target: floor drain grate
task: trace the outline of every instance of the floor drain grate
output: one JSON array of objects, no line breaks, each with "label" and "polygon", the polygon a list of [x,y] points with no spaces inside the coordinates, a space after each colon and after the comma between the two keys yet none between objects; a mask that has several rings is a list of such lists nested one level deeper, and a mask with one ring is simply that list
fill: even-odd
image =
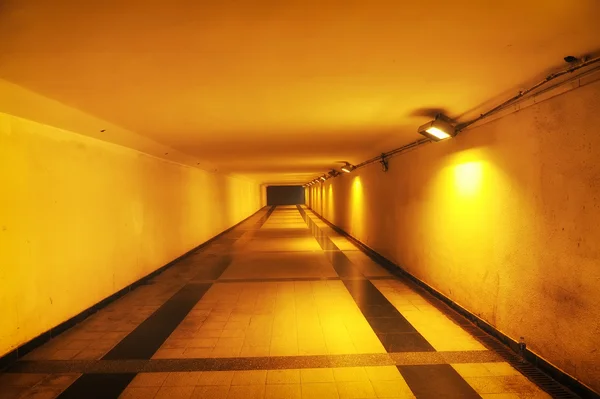
[{"label": "floor drain grate", "polygon": [[529,362],[523,363],[520,356],[519,356],[505,344],[485,331],[480,327],[464,316],[450,307],[438,298],[434,297],[427,291],[417,285],[414,285],[423,296],[428,298],[429,302],[487,347],[500,355],[503,359],[536,385],[554,398],[563,399],[581,399],[581,397],[570,390]]},{"label": "floor drain grate", "polygon": [[[581,399],[582,397],[578,395],[530,363],[523,363],[520,357],[510,348],[508,343],[504,343],[474,321],[457,310],[443,300],[434,292],[417,279],[404,271],[398,266],[351,236],[341,229],[319,216],[319,218],[329,225],[332,229],[346,237],[362,251],[376,262],[389,271],[427,299],[430,303],[489,348],[498,354],[527,378],[553,397],[561,399],[566,398]],[[596,394],[582,387],[583,397],[592,399],[599,398]],[[579,387],[575,382],[574,387],[579,391]]]},{"label": "floor drain grate", "polygon": [[523,363],[520,357],[504,344],[452,309],[438,299],[434,299],[429,301],[446,315],[458,323],[463,328],[487,347],[497,353],[507,362],[540,388],[550,395],[554,398],[563,399],[579,399],[579,396],[530,363]]}]

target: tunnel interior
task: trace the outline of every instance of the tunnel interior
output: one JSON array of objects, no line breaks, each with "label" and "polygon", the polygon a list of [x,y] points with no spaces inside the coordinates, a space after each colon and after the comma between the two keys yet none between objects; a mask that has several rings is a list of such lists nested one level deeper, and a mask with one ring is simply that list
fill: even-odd
[{"label": "tunnel interior", "polygon": [[419,2],[290,0],[282,3],[260,0],[184,2],[100,2],[5,0],[0,11],[0,398],[335,398],[599,398],[600,384],[599,320],[600,282],[600,134],[600,1],[547,0],[488,2],[429,0]]}]

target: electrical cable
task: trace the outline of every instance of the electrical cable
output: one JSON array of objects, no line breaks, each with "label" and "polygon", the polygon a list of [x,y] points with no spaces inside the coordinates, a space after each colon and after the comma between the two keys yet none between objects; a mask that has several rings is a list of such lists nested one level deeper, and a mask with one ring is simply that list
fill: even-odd
[{"label": "electrical cable", "polygon": [[470,121],[457,125],[457,132],[458,132],[475,123],[482,119],[483,119],[513,103],[517,100],[530,93],[538,88],[559,77],[600,61],[600,56],[583,62],[570,68],[568,68],[562,71],[550,74],[546,78],[528,89],[521,91],[516,95],[497,106],[475,118]]},{"label": "electrical cable", "polygon": [[[456,130],[457,133],[463,130],[477,122],[488,117],[514,103],[528,94],[552,81],[559,77],[596,63],[600,61],[600,57],[596,57],[582,62],[564,70],[550,74],[543,80],[525,90],[521,91],[516,95],[505,101],[499,105],[471,120],[457,125]],[[423,138],[405,145],[364,161],[354,166],[354,170],[360,168],[375,162],[387,163],[387,158],[399,154],[427,143],[431,143],[431,139]]]}]

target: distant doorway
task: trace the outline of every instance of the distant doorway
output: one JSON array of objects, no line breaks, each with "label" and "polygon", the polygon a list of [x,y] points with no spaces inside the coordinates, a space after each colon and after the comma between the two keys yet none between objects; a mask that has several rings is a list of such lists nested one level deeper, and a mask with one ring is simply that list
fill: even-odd
[{"label": "distant doorway", "polygon": [[292,205],[303,204],[305,203],[304,188],[301,186],[267,186],[267,205]]}]

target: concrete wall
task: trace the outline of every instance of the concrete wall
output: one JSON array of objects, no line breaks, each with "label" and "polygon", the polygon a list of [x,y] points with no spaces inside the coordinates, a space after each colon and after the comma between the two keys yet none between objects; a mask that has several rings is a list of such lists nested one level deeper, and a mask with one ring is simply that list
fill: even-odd
[{"label": "concrete wall", "polygon": [[260,186],[252,181],[209,172],[154,157],[123,147],[6,114],[0,114],[0,356],[64,321],[122,288],[146,275],[247,217],[260,208]]},{"label": "concrete wall", "polygon": [[390,159],[389,172],[383,173],[379,164],[373,164],[310,189],[307,198],[308,204],[327,219],[423,281],[516,340],[523,335],[529,348],[573,376],[600,392],[600,82],[595,82],[464,132],[452,140],[423,146]]}]

